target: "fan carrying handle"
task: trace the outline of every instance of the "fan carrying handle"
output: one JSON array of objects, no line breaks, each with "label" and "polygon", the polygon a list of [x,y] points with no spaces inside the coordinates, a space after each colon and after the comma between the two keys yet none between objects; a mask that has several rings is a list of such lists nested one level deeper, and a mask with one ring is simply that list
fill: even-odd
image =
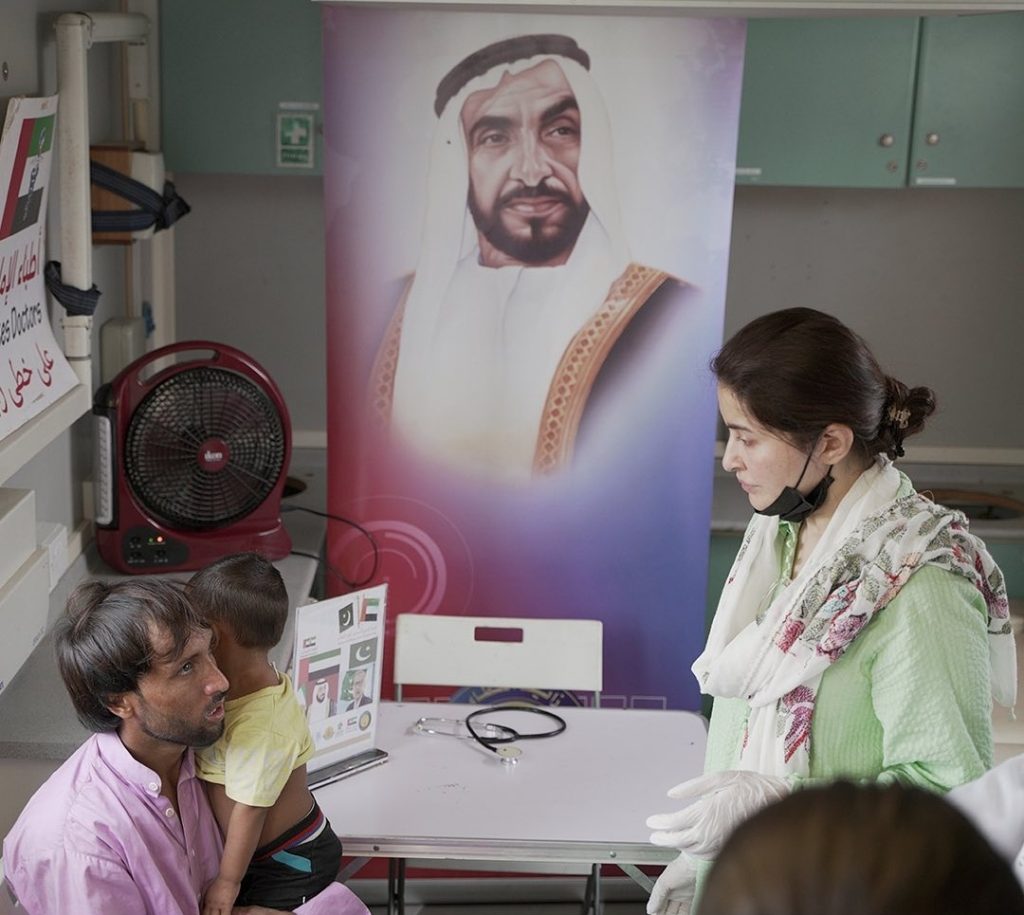
[{"label": "fan carrying handle", "polygon": [[[279,388],[263,367],[249,355],[227,344],[206,340],[176,342],[156,349],[138,358],[121,371],[111,383],[112,389],[120,389],[131,410],[157,385],[184,367],[213,367],[237,372],[247,377],[254,377],[264,384],[281,415],[286,435],[286,445],[289,454],[291,447],[291,433],[290,414]],[[180,358],[182,354],[190,354],[187,359]]]},{"label": "fan carrying handle", "polygon": [[[157,383],[161,373],[170,368],[179,368],[183,366],[206,366],[246,372],[254,370],[256,374],[276,388],[266,371],[251,357],[230,345],[213,341],[197,340],[193,341],[181,341],[164,346],[143,355],[124,369],[120,375],[132,375],[135,383],[148,389]],[[182,354],[188,354],[186,359],[181,358]]]}]

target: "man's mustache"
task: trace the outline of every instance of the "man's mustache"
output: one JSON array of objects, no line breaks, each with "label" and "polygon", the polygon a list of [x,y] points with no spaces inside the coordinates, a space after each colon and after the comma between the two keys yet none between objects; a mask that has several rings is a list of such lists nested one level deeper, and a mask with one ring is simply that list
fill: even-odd
[{"label": "man's mustache", "polygon": [[497,206],[503,206],[523,200],[531,200],[541,198],[556,200],[570,207],[576,206],[567,191],[552,187],[543,182],[535,186],[525,186],[514,189],[499,197]]}]

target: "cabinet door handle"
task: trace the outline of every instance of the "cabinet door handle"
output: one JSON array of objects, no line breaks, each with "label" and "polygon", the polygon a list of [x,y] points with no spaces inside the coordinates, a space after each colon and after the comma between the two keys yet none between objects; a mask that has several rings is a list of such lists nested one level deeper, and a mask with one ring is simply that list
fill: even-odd
[{"label": "cabinet door handle", "polygon": [[883,147],[888,148],[893,146],[895,141],[894,135],[891,133],[883,133],[878,140],[878,144]]},{"label": "cabinet door handle", "polygon": [[940,140],[940,134],[936,132],[930,132],[925,135],[925,141],[927,145],[931,146],[935,146],[939,144]]}]

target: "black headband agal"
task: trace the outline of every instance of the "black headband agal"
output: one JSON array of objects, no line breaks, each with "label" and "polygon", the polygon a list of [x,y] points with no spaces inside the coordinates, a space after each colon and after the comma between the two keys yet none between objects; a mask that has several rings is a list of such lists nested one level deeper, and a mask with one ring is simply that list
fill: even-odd
[{"label": "black headband agal", "polygon": [[497,65],[509,63],[539,55],[557,55],[574,60],[589,71],[590,63],[589,55],[579,47],[575,40],[567,36],[554,34],[536,34],[519,36],[493,43],[471,54],[458,63],[443,77],[438,86],[434,106],[435,114],[439,116],[448,102],[453,97],[471,80],[482,75]]}]

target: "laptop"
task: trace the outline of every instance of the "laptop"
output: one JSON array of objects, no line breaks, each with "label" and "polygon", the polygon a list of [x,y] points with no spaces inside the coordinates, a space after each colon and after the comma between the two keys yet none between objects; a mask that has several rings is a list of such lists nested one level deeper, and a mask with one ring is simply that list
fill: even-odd
[{"label": "laptop", "polygon": [[384,626],[386,607],[386,584],[298,607],[296,616],[295,647],[292,668],[296,694],[303,705],[315,748],[313,757],[307,762],[308,785],[313,790],[385,762],[389,755],[375,746],[382,671]]}]

